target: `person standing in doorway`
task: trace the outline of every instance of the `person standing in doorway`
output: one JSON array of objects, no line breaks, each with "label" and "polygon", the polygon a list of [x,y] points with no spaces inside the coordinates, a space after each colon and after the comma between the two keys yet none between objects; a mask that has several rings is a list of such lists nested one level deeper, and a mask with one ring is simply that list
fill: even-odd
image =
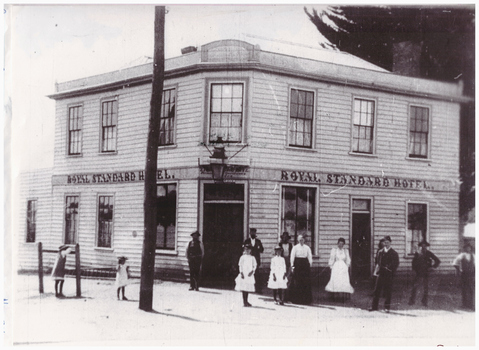
[{"label": "person standing in doorway", "polygon": [[372,306],[368,311],[377,311],[380,296],[382,291],[386,300],[384,306],[386,312],[389,312],[391,307],[391,302],[393,278],[396,271],[399,265],[399,257],[397,252],[391,248],[391,236],[384,236],[384,248],[379,252],[377,269],[378,273],[376,288],[374,292]]},{"label": "person standing in doorway", "polygon": [[255,284],[256,292],[262,294],[262,286],[259,274],[259,267],[261,263],[261,259],[260,254],[264,252],[264,248],[261,241],[257,237],[257,232],[256,228],[250,228],[250,232],[249,237],[244,241],[243,245],[247,245],[247,244],[251,245],[251,254],[256,260],[256,264],[257,264],[254,276],[255,280]]},{"label": "person standing in doorway", "polygon": [[194,290],[199,291],[199,281],[202,262],[203,257],[204,253],[203,243],[199,240],[200,234],[197,230],[191,234],[192,240],[188,244],[186,251],[186,255],[188,262],[190,273],[190,291]]},{"label": "person standing in doorway", "polygon": [[423,286],[423,290],[422,305],[427,307],[428,303],[428,286],[429,272],[430,268],[436,268],[440,265],[440,260],[431,252],[427,248],[431,245],[425,240],[419,243],[419,251],[415,253],[412,262],[412,268],[415,272],[415,277],[413,281],[413,285],[411,295],[409,301],[409,305],[414,305],[418,287],[422,281]]},{"label": "person standing in doorway", "polygon": [[461,280],[462,300],[462,307],[468,309],[474,310],[475,306],[474,304],[475,292],[475,256],[472,251],[472,247],[469,243],[464,246],[464,252],[460,253],[454,260],[453,265],[457,271],[460,275]]}]

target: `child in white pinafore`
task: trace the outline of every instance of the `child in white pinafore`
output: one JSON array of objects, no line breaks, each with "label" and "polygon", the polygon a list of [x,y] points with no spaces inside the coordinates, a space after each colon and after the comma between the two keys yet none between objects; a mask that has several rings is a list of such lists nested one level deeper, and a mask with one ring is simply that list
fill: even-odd
[{"label": "child in white pinafore", "polygon": [[117,297],[119,301],[120,299],[120,290],[122,293],[122,300],[128,300],[125,295],[125,286],[129,284],[130,273],[129,272],[129,267],[126,263],[127,258],[123,256],[118,258],[118,263],[115,284],[117,288]]},{"label": "child in white pinafore", "polygon": [[[275,303],[282,305],[284,305],[283,296],[283,289],[287,289],[287,280],[286,275],[287,275],[285,259],[281,256],[282,250],[282,246],[276,246],[275,249],[275,255],[271,261],[271,269],[269,278],[268,283],[268,288],[273,289],[273,294]],[[278,303],[277,296],[277,291],[279,295],[279,301]]]},{"label": "child in white pinafore", "polygon": [[254,273],[256,269],[257,265],[255,257],[251,255],[251,250],[252,248],[250,244],[244,244],[244,252],[240,259],[238,264],[240,273],[235,280],[235,290],[242,291],[243,297],[244,306],[247,307],[253,306],[248,302],[248,292],[255,292],[255,284]]}]

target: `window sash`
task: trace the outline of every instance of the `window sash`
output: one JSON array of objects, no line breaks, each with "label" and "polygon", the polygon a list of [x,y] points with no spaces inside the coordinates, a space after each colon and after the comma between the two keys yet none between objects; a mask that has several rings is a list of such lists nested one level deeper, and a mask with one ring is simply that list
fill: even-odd
[{"label": "window sash", "polygon": [[78,230],[79,208],[79,196],[67,196],[65,202],[66,200],[65,209],[65,233],[64,238],[65,236],[64,243],[67,244],[73,244],[77,243]]},{"label": "window sash", "polygon": [[68,126],[69,132],[68,137],[68,155],[74,155],[81,154],[81,142],[82,120],[82,107],[80,106],[69,107],[69,122]]},{"label": "window sash", "polygon": [[417,158],[428,158],[428,148],[429,126],[429,109],[425,107],[411,106],[410,109],[410,116],[409,139],[409,148],[408,152],[410,157]]},{"label": "window sash", "polygon": [[313,129],[314,109],[314,93],[310,91],[306,91],[297,89],[291,89],[290,106],[289,144],[291,146],[310,148],[312,147]]},{"label": "window sash", "polygon": [[118,105],[116,100],[106,101],[102,103],[102,152],[116,152],[117,134]]},{"label": "window sash", "polygon": [[174,250],[176,242],[176,221],[177,213],[176,209],[177,197],[177,184],[158,184],[157,187],[157,230],[156,249],[161,249]]},{"label": "window sash", "polygon": [[375,101],[360,99],[354,99],[353,123],[352,152],[365,153],[372,154],[373,150],[375,109]]},{"label": "window sash", "polygon": [[175,123],[176,103],[176,89],[169,89],[163,91],[162,99],[162,103],[160,115],[160,123],[159,142],[159,146],[172,145],[174,144]]},{"label": "window sash", "polygon": [[97,245],[98,247],[111,248],[112,246],[113,222],[113,196],[99,196],[98,215],[98,232]]},{"label": "window sash", "polygon": [[28,200],[27,203],[27,233],[26,242],[29,243],[35,242],[36,238],[36,222],[37,204],[37,200]]},{"label": "window sash", "polygon": [[210,109],[210,127],[209,142],[214,142],[218,140],[221,136],[224,142],[234,143],[238,143],[242,141],[243,109],[244,83],[228,83],[226,84],[211,84]]}]

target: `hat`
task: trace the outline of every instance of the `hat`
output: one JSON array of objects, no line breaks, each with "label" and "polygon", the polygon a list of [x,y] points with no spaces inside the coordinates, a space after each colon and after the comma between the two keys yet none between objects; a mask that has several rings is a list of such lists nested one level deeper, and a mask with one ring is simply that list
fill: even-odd
[{"label": "hat", "polygon": [[243,245],[243,248],[246,249],[252,249],[252,248],[251,244],[247,243]]},{"label": "hat", "polygon": [[70,248],[70,245],[65,244],[60,246],[59,247],[59,251],[62,251],[67,249]]},{"label": "hat", "polygon": [[279,246],[275,246],[274,249],[275,251],[279,250],[283,250],[283,248],[282,247],[278,245]]},{"label": "hat", "polygon": [[252,233],[256,233],[257,231],[257,229],[255,228],[250,228],[250,232]]},{"label": "hat", "polygon": [[392,241],[390,236],[385,236],[384,239],[384,241],[388,240],[386,241],[392,242]]},{"label": "hat", "polygon": [[424,240],[422,241],[418,244],[419,246],[426,245],[428,247],[431,245],[425,240]]},{"label": "hat", "polygon": [[124,260],[128,260],[128,258],[124,256],[120,256],[119,258],[118,256],[118,261]]},{"label": "hat", "polygon": [[287,236],[288,239],[291,238],[288,232],[286,231],[282,233],[281,237]]},{"label": "hat", "polygon": [[201,236],[201,235],[198,231],[194,231],[190,236],[196,235]]}]

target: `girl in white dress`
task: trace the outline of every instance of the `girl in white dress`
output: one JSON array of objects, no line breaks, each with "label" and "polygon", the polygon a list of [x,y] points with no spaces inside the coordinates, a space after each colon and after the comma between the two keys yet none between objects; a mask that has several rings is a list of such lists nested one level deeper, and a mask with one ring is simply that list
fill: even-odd
[{"label": "girl in white dress", "polygon": [[[346,293],[350,294],[354,292],[354,290],[350,283],[349,272],[349,267],[351,262],[348,251],[344,246],[345,242],[344,238],[339,238],[337,247],[332,248],[329,261],[329,266],[331,269],[331,275],[330,280],[325,289],[327,292],[336,293],[332,295],[334,296],[338,295],[337,293]],[[341,296],[344,294],[338,294]]]},{"label": "girl in white dress", "polygon": [[256,269],[257,265],[255,257],[251,255],[251,250],[252,248],[250,244],[244,244],[244,252],[239,261],[239,274],[235,280],[235,290],[242,292],[244,305],[246,307],[252,306],[248,301],[248,294],[255,291],[255,284],[254,273]]},{"label": "girl in white dress", "polygon": [[130,275],[129,271],[129,267],[126,263],[127,258],[123,256],[118,258],[118,263],[115,284],[117,288],[117,297],[119,301],[120,299],[120,290],[122,293],[122,300],[128,300],[125,295],[125,286],[129,284],[129,279]]},{"label": "girl in white dress", "polygon": [[[268,288],[273,289],[273,294],[275,303],[282,305],[284,305],[283,296],[283,289],[287,289],[287,281],[286,277],[287,273],[285,259],[281,255],[283,249],[280,245],[275,248],[275,255],[272,259],[270,268],[271,268],[268,284]],[[279,301],[278,303],[277,296],[277,291],[279,295]]]}]

